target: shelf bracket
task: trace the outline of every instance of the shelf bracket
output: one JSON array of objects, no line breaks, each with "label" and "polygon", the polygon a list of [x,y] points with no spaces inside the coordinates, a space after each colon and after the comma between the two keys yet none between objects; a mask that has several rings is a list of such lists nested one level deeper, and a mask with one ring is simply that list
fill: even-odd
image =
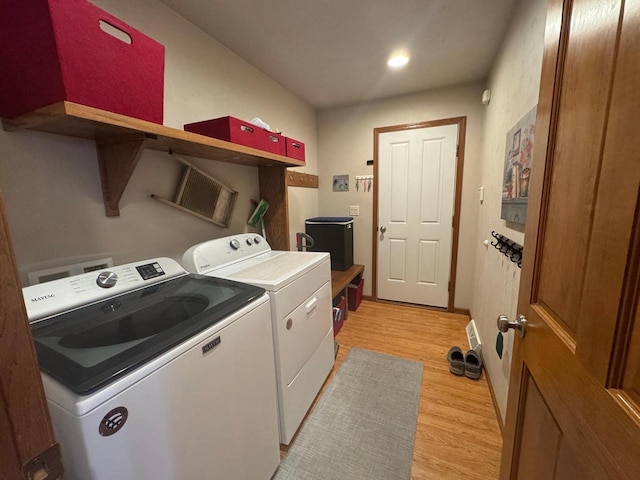
[{"label": "shelf bracket", "polygon": [[116,217],[120,215],[119,208],[119,202],[149,138],[145,134],[96,140],[102,188],[106,217]]}]

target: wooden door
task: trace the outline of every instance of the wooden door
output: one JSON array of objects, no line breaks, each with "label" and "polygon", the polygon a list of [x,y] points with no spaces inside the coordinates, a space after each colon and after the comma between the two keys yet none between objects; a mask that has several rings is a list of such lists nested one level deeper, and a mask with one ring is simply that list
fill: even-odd
[{"label": "wooden door", "polygon": [[[5,217],[3,204],[0,197],[0,478],[8,480],[35,478],[50,480],[60,477],[63,473],[59,450],[55,441],[44,394],[41,379],[26,313]],[[49,476],[37,476],[42,470]]]},{"label": "wooden door", "polygon": [[453,245],[453,222],[455,201],[458,133],[458,123],[423,124],[409,128],[395,127],[376,129],[377,145],[377,224],[377,298],[445,308],[448,308]]},{"label": "wooden door", "polygon": [[525,255],[518,308],[529,320],[525,337],[515,341],[501,471],[502,479],[640,479],[640,153],[637,145],[640,131],[640,0],[550,0],[548,13],[529,212],[525,240]]}]

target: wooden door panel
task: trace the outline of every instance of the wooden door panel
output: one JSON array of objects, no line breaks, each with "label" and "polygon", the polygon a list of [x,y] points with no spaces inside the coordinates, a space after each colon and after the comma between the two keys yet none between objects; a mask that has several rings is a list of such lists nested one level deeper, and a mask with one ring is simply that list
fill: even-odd
[{"label": "wooden door panel", "polygon": [[[517,469],[540,474],[540,478],[632,479],[640,472],[640,411],[637,406],[640,390],[640,323],[638,311],[640,296],[640,164],[636,139],[640,128],[640,0],[593,1],[587,0],[550,0],[538,119],[530,203],[518,310],[528,316],[527,335],[514,345],[501,478],[528,478],[519,475]],[[530,392],[536,386],[539,398]]]},{"label": "wooden door panel", "polygon": [[8,438],[14,436],[8,432],[12,432],[11,421],[8,411],[7,405],[4,396],[1,379],[0,380],[0,473],[7,478],[19,478],[21,470],[20,456],[16,446],[14,438]]},{"label": "wooden door panel", "polygon": [[[578,331],[582,289],[578,287],[582,282],[589,244],[599,164],[616,41],[620,7],[619,0],[600,1],[576,0],[573,4],[570,27],[571,35],[566,46],[565,71],[559,91],[561,95],[557,114],[558,126],[555,147],[552,153],[551,180],[539,283],[539,303],[545,304],[556,320],[573,336]],[[594,25],[593,18],[599,18],[598,24]]]},{"label": "wooden door panel", "polygon": [[[595,211],[585,281],[584,299],[580,315],[583,324],[578,336],[578,354],[581,360],[602,383],[612,387],[620,386],[622,374],[621,370],[635,313],[633,306],[633,292],[627,292],[626,298],[622,298],[621,291],[632,287],[634,274],[639,264],[640,236],[638,232],[640,169],[638,142],[640,107],[640,0],[626,0],[625,5],[605,139],[598,188],[598,202]],[[619,304],[611,299],[619,299]],[[632,235],[636,238],[630,243]]]},{"label": "wooden door panel", "polygon": [[521,441],[527,445],[527,449],[520,452],[515,474],[519,480],[543,480],[552,479],[562,433],[545,403],[543,398],[534,382],[528,374],[524,371],[526,380],[523,389],[524,400],[523,407],[524,413],[521,426]]},{"label": "wooden door panel", "polygon": [[640,305],[637,305],[634,326],[631,338],[631,346],[627,361],[625,364],[622,388],[622,392],[630,402],[632,402],[636,412],[640,411]]},{"label": "wooden door panel", "polygon": [[6,220],[3,203],[0,196],[0,452],[0,471],[2,478],[19,478],[15,470],[16,466],[20,467],[50,447],[55,443],[40,374],[25,309]]},{"label": "wooden door panel", "polygon": [[[558,465],[566,472],[572,469],[590,471],[588,478],[607,479],[619,479],[634,478],[630,472],[640,471],[640,462],[636,450],[640,438],[637,427],[629,415],[621,414],[620,406],[611,393],[598,384],[585,368],[576,360],[575,355],[557,335],[557,331],[539,317],[534,315],[528,328],[530,337],[520,344],[518,355],[526,359],[519,378],[522,388],[516,388],[516,396],[520,398],[514,409],[510,403],[505,434],[505,445],[512,437],[516,443],[512,471],[507,474],[503,469],[502,478],[521,479],[516,469],[523,462],[537,472],[552,470],[556,479],[563,480],[583,477],[559,476]],[[538,426],[537,434],[547,438],[546,443],[540,440],[532,441],[531,433],[524,428],[527,415],[534,429]],[[557,452],[549,456],[547,442],[554,444],[559,436]],[[548,415],[552,416],[557,432],[550,422]],[[544,403],[545,408],[540,408],[539,400]],[[570,456],[566,459],[562,457],[565,452]],[[531,394],[532,384],[536,394]],[[535,361],[529,361],[535,355]],[[626,469],[621,466],[634,467]]]}]

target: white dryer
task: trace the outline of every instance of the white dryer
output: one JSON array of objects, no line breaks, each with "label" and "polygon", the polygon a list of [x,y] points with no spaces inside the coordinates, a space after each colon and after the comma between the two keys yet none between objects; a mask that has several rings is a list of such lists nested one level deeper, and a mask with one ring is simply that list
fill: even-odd
[{"label": "white dryer", "polygon": [[330,257],[328,253],[318,252],[295,252],[273,251],[264,238],[256,234],[241,234],[212,240],[191,247],[183,256],[183,265],[188,271],[247,283],[264,288],[270,295],[278,397],[278,407],[281,444],[289,444],[331,370],[335,362],[332,317]]},{"label": "white dryer", "polygon": [[67,480],[215,479],[268,480],[279,465],[278,422],[269,298],[260,287],[188,273],[170,258],[158,258],[23,288],[23,292],[56,438],[60,441]]}]

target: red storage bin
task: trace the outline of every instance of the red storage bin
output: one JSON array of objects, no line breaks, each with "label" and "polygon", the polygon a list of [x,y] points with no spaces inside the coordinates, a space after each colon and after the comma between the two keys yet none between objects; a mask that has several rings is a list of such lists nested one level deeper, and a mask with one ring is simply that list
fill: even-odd
[{"label": "red storage bin", "polygon": [[285,156],[286,152],[285,137],[280,134],[274,133],[268,130],[264,130],[265,140],[265,146],[264,150],[273,153]]},{"label": "red storage bin", "polygon": [[341,296],[339,301],[336,304],[333,309],[333,322],[334,338],[342,327],[344,322],[344,314],[346,307],[346,298],[343,296]]},{"label": "red storage bin", "polygon": [[352,284],[348,285],[348,307],[350,311],[356,311],[362,301],[364,280],[362,277],[357,284]]},{"label": "red storage bin", "polygon": [[184,130],[195,133],[262,150],[265,150],[266,142],[266,132],[264,129],[231,116],[218,118],[184,125]]},{"label": "red storage bin", "polygon": [[285,136],[286,144],[286,156],[292,158],[300,160],[305,161],[305,143],[301,142]]},{"label": "red storage bin", "polygon": [[[0,63],[2,70],[0,77],[0,116],[11,118],[64,100],[161,124],[163,123],[164,77],[164,46],[111,15],[84,0],[3,0],[0,7]],[[132,42],[128,43],[102,30],[106,25],[125,33]]]}]

